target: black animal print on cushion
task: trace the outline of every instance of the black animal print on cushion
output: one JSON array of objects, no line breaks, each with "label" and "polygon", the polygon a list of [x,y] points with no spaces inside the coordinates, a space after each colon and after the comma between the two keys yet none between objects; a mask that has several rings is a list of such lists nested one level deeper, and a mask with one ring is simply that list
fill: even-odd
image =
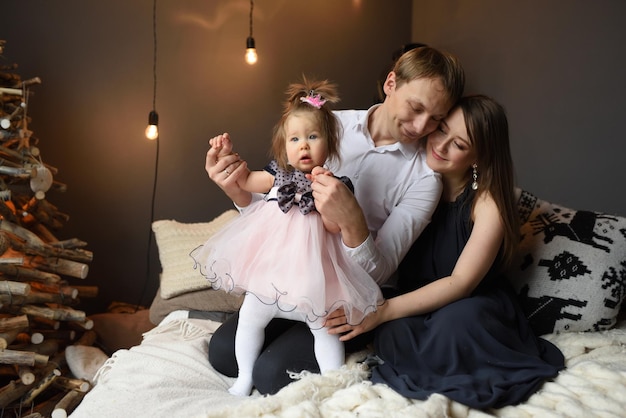
[{"label": "black animal print on cushion", "polygon": [[518,293],[523,308],[535,332],[541,335],[549,333],[605,330],[614,326],[626,292],[626,218],[598,212],[575,210],[541,200],[525,190],[518,189],[518,207],[522,223],[521,230],[521,241],[517,260],[507,274]]}]

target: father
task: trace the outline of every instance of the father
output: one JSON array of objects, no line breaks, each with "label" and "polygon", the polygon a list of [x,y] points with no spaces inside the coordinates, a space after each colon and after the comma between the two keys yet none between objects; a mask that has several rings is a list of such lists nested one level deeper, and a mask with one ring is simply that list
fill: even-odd
[{"label": "father", "polygon": [[[346,251],[381,285],[388,281],[415,240],[429,222],[441,194],[441,178],[428,167],[418,140],[434,131],[463,92],[465,78],[463,69],[454,56],[430,47],[421,47],[408,51],[399,58],[383,85],[385,101],[366,110],[344,110],[335,112],[342,126],[343,136],[340,145],[341,161],[328,166],[335,176],[348,176],[354,184],[354,195],[334,176],[316,176],[312,186],[317,210],[339,226]],[[265,346],[255,365],[254,384],[261,393],[274,393],[292,381],[287,371],[319,371],[315,358],[311,334],[305,323],[276,319],[266,328]],[[206,157],[206,169],[209,176],[241,210],[260,197],[244,191],[237,186],[236,180],[246,167],[237,154],[227,150],[226,155],[218,155],[216,150],[210,148]],[[234,354],[234,342],[237,315],[220,326],[213,336],[209,348],[209,360],[216,370],[228,376],[237,376],[237,366]],[[348,351],[363,344],[362,340],[352,341]]]}]

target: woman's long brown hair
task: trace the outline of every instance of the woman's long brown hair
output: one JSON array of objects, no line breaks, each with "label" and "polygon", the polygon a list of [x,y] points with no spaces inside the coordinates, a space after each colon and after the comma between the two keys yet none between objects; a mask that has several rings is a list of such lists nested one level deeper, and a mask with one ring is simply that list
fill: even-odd
[{"label": "woman's long brown hair", "polygon": [[[473,95],[461,98],[456,106],[462,110],[466,125],[468,134],[475,147],[477,159],[478,183],[477,195],[484,191],[490,193],[500,211],[504,228],[504,239],[501,256],[502,267],[508,266],[512,260],[518,247],[520,234],[520,223],[514,195],[514,167],[510,151],[508,123],[505,110],[501,105],[488,96],[482,95]],[[471,168],[467,178],[471,180]]]}]

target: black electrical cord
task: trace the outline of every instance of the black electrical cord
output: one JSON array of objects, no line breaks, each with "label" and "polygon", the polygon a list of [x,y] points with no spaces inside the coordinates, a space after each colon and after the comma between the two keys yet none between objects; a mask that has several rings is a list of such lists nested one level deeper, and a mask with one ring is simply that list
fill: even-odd
[{"label": "black electrical cord", "polygon": [[253,12],[254,4],[253,0],[250,0],[250,4],[249,23],[249,37],[252,38],[253,38]]},{"label": "black electrical cord", "polygon": [[153,22],[152,20],[153,28],[153,94],[152,109],[156,110],[157,81],[157,0],[153,0]]},{"label": "black electrical cord", "polygon": [[[159,137],[154,138],[156,142],[155,161],[152,193],[151,197],[150,220],[148,230],[148,237],[146,259],[146,275],[140,297],[136,304],[135,311],[138,310],[146,294],[151,275],[151,257],[153,237],[152,229],[152,225],[154,221],[155,205],[158,174],[159,156]],[[153,19],[152,23],[153,27],[153,95],[152,106],[153,112],[156,112],[157,73],[157,0],[153,0]]]}]

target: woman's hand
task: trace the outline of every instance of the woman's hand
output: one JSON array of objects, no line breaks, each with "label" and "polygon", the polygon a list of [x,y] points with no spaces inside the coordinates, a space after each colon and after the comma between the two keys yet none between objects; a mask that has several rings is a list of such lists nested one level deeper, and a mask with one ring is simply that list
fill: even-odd
[{"label": "woman's hand", "polygon": [[358,325],[352,325],[348,324],[343,308],[334,311],[329,314],[325,321],[324,326],[328,328],[328,334],[340,334],[340,341],[347,341],[359,335],[372,330],[382,323],[383,314],[382,310],[388,305],[386,301],[378,307],[377,311],[369,313]]},{"label": "woman's hand", "polygon": [[237,205],[241,207],[247,206],[251,200],[251,194],[240,188],[237,182],[240,176],[247,172],[247,165],[245,161],[241,160],[238,154],[232,152],[232,144],[228,133],[225,133],[214,137],[209,140],[211,147],[206,153],[205,168],[210,179]]}]

